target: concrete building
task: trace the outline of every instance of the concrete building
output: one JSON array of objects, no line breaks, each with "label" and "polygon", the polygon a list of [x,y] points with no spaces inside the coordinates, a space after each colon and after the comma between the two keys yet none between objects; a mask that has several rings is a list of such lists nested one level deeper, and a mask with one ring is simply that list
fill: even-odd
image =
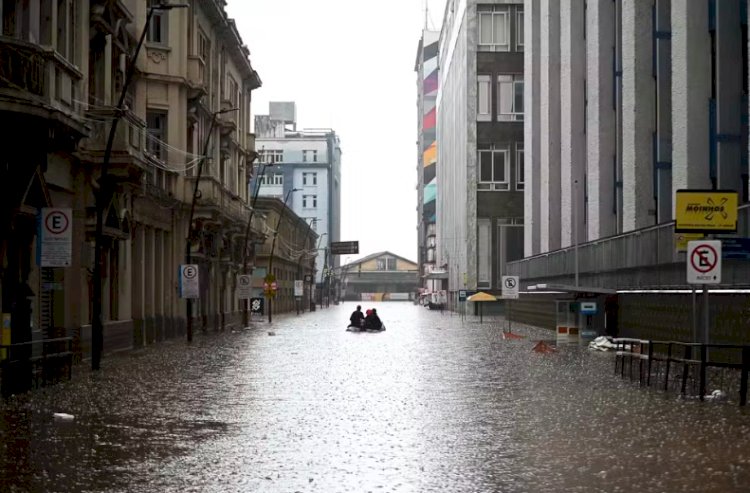
[{"label": "concrete building", "polygon": [[415,67],[417,75],[417,126],[418,130],[417,151],[418,200],[417,211],[418,249],[418,264],[420,269],[421,287],[424,291],[434,291],[442,288],[438,281],[427,277],[436,270],[436,243],[437,229],[436,225],[437,171],[437,143],[436,139],[437,123],[437,99],[439,71],[438,66],[438,50],[439,32],[425,29],[419,42]]},{"label": "concrete building", "polygon": [[[327,255],[329,244],[340,240],[341,218],[341,168],[342,152],[338,135],[332,129],[310,129],[298,130],[296,123],[296,106],[294,102],[270,102],[268,115],[255,115],[255,130],[260,163],[268,165],[260,183],[259,196],[285,198],[289,190],[298,189],[289,198],[289,205],[296,214],[313,224],[314,230],[320,237],[316,262],[316,282],[320,288],[324,280],[324,268],[339,266],[338,256]],[[251,181],[251,190],[255,190],[257,185],[256,178]]]},{"label": "concrete building", "polygon": [[663,0],[567,0],[527,0],[525,71],[531,83],[526,92],[527,110],[525,145],[527,151],[526,172],[531,184],[526,189],[526,223],[525,254],[530,256],[667,222],[673,219],[673,197],[677,189],[729,189],[739,191],[742,204],[748,200],[747,10],[745,1],[692,2]]},{"label": "concrete building", "polygon": [[462,0],[448,0],[439,41],[440,80],[437,102],[437,182],[441,185],[437,200],[437,265],[448,272],[448,289],[454,294],[459,288],[499,291],[501,277],[506,271],[506,262],[523,257],[524,180],[524,7],[521,2]]},{"label": "concrete building", "polygon": [[337,284],[339,288],[339,298],[343,300],[360,301],[406,301],[415,299],[419,284],[419,266],[414,262],[387,251],[369,255],[340,267],[336,272]]},{"label": "concrete building", "polygon": [[[231,106],[239,109],[217,118],[200,189],[192,246],[194,258],[202,265],[203,297],[194,314],[205,327],[221,327],[239,311],[232,287],[235,272],[241,264],[248,211],[246,185],[255,150],[250,128],[250,92],[261,84],[249,60],[249,53],[220,0],[181,1],[189,7],[154,13],[122,114],[115,110],[127,64],[145,24],[149,0],[106,1],[102,0],[3,0],[0,40],[0,117],[6,124],[2,136],[1,178],[2,312],[8,314],[13,344],[54,334],[74,336],[77,354],[88,358],[92,307],[95,193],[105,187],[114,194],[105,211],[103,306],[105,353],[141,345],[180,333],[185,324],[185,303],[178,298],[176,276],[185,254],[188,215],[196,173],[213,112]],[[42,267],[33,253],[38,245],[36,222],[41,206],[71,209],[72,249],[66,266]],[[110,123],[119,115],[107,183],[98,183]]]}]

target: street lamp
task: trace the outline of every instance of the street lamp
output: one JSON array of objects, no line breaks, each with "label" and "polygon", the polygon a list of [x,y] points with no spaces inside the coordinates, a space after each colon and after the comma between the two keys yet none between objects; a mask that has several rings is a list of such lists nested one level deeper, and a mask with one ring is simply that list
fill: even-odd
[{"label": "street lamp", "polygon": [[[249,251],[248,246],[252,220],[254,216],[256,205],[260,190],[261,185],[261,181],[265,173],[268,164],[264,161],[261,165],[259,173],[256,179],[256,186],[252,198],[251,208],[245,231],[245,239],[243,259],[243,275],[249,275]],[[250,300],[246,299],[243,308],[243,327],[247,327],[249,324],[249,319],[248,308]]]},{"label": "street lamp", "polygon": [[[278,235],[281,222],[286,205],[291,193],[302,190],[297,188],[292,188],[287,193],[284,200],[282,209],[280,212],[276,227],[273,234],[272,246],[270,252],[268,270],[266,278],[269,279],[272,275],[273,257],[276,241]],[[273,296],[268,296],[268,322],[272,323],[272,308]]]},{"label": "street lamp", "polygon": [[[202,175],[204,163],[206,159],[211,138],[218,116],[222,114],[236,111],[240,108],[227,108],[229,109],[220,110],[212,113],[211,123],[205,141],[203,151],[198,164],[197,172],[194,189],[192,197],[185,244],[185,265],[192,264],[191,243],[194,234],[193,221],[197,199],[199,196],[199,186]],[[186,325],[187,341],[191,342],[193,338],[192,313],[192,298],[186,298]]]},{"label": "street lamp", "polygon": [[[308,232],[305,236],[302,248],[305,251],[308,239],[311,235],[313,229],[312,225],[317,222],[318,218],[312,217],[314,218],[310,218],[310,222]],[[303,274],[302,269],[302,262],[305,255],[304,251],[300,254],[297,269],[298,276]],[[296,302],[297,312],[298,316],[300,312],[300,303]],[[311,283],[311,290],[312,288],[312,281]]]},{"label": "street lamp", "polygon": [[126,67],[125,76],[118,101],[115,110],[115,117],[112,121],[102,161],[100,176],[98,183],[99,190],[95,192],[95,199],[96,219],[93,276],[92,323],[92,370],[99,370],[103,345],[102,294],[102,274],[104,270],[102,254],[104,240],[103,235],[104,209],[114,194],[114,184],[109,182],[108,169],[115,137],[117,126],[122,115],[128,90],[134,76],[137,59],[148,32],[151,20],[155,11],[167,11],[177,8],[188,8],[188,4],[170,4],[158,3],[148,8],[145,24],[135,49]]}]

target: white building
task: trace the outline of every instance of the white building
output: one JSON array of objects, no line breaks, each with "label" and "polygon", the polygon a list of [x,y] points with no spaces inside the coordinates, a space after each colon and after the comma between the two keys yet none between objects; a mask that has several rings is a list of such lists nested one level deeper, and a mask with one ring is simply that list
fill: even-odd
[{"label": "white building", "polygon": [[747,203],[748,161],[748,113],[747,14],[746,1],[659,0],[526,0],[525,73],[527,78],[525,135],[526,161],[525,255],[529,256],[570,246],[576,242],[590,241],[673,220],[674,194],[679,189],[727,189],[739,191],[740,203]]},{"label": "white building", "polygon": [[[316,262],[316,280],[320,285],[325,267],[339,267],[339,257],[328,255],[329,244],[340,240],[341,211],[341,147],[337,134],[332,129],[312,129],[296,130],[296,107],[294,102],[270,102],[269,115],[257,115],[255,119],[256,145],[259,155],[259,163],[268,165],[262,179],[258,195],[279,197],[283,201],[289,196],[287,205],[299,216],[312,223],[313,229],[320,237]],[[251,194],[256,188],[256,179],[251,182]]]}]

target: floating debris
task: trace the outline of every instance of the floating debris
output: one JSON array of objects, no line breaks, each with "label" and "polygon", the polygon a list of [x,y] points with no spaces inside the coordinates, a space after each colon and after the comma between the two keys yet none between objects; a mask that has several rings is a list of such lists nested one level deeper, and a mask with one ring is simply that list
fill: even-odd
[{"label": "floating debris", "polygon": [[56,419],[60,420],[69,421],[74,420],[74,415],[69,414],[65,413],[54,413],[53,416]]}]

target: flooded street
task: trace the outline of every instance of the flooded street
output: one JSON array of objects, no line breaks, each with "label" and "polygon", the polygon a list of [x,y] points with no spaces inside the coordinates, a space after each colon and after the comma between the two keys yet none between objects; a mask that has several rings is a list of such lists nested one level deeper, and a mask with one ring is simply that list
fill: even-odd
[{"label": "flooded street", "polygon": [[[175,341],[103,361],[103,370],[95,375],[79,366],[73,381],[15,398],[2,405],[0,423],[2,491],[117,492],[289,492],[300,491],[339,492],[393,491],[404,492],[651,492],[737,492],[750,490],[750,413],[731,404],[703,403],[637,387],[613,375],[613,356],[571,348],[549,355],[532,353],[532,340],[502,340],[498,323],[463,322],[459,316],[434,312],[409,304],[376,304],[388,330],[380,334],[344,332],[353,303],[302,315],[279,316],[272,325],[257,321],[254,330],[199,335],[192,345]],[[552,333],[520,327],[515,331],[536,340]],[[55,420],[53,412],[72,413],[73,421]]]}]

